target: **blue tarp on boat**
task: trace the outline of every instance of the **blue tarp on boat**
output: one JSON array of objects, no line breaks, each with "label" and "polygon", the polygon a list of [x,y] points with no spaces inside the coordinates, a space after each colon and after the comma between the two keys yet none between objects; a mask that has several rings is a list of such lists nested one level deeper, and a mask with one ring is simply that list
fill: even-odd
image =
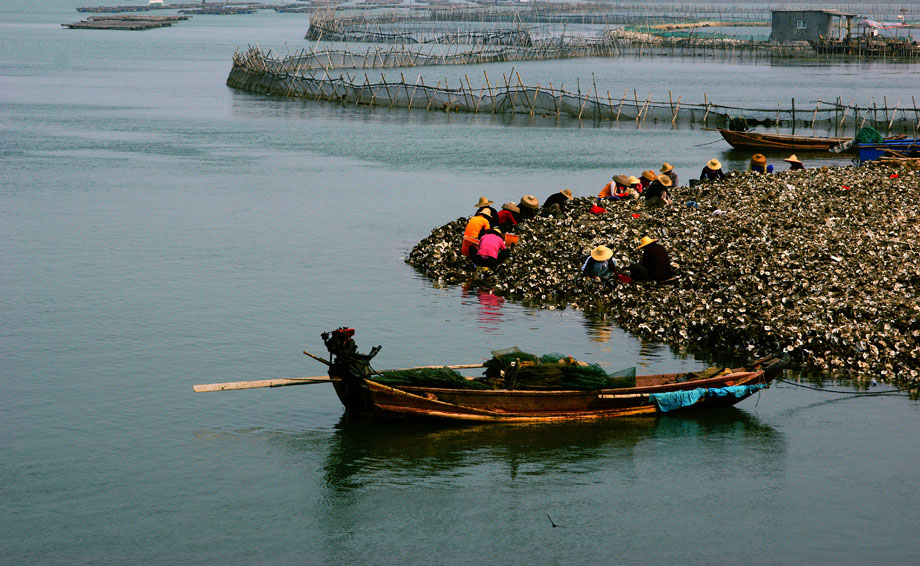
[{"label": "blue tarp on boat", "polygon": [[675,410],[692,406],[704,398],[728,397],[743,398],[765,387],[764,383],[759,384],[731,386],[720,388],[700,388],[689,390],[659,393],[653,393],[649,395],[650,401],[655,403],[660,412],[670,412]]}]

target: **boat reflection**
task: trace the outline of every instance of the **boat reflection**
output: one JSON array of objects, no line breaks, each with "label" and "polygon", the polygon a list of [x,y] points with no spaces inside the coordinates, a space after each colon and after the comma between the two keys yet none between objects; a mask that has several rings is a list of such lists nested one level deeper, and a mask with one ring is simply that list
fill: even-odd
[{"label": "boat reflection", "polygon": [[417,424],[382,424],[341,418],[329,443],[329,451],[323,467],[325,487],[334,492],[349,491],[368,486],[422,484],[438,481],[439,476],[455,477],[467,473],[508,476],[513,482],[524,469],[528,475],[557,474],[583,474],[615,468],[622,471],[636,466],[636,448],[662,441],[704,439],[709,445],[714,437],[730,443],[743,442],[752,444],[751,454],[763,454],[765,469],[783,448],[784,442],[781,434],[752,415],[733,407],[676,417],[624,418],[613,421],[530,425],[482,425],[451,427]]}]

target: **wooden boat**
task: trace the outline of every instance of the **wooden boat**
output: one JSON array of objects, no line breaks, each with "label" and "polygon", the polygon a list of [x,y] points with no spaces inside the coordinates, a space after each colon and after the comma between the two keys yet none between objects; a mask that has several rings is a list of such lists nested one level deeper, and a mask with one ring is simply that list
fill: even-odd
[{"label": "wooden boat", "polygon": [[800,136],[741,131],[720,128],[718,130],[725,140],[736,149],[755,150],[761,151],[766,150],[786,150],[798,152],[827,152],[833,147],[850,140],[852,138]]},{"label": "wooden boat", "polygon": [[920,139],[887,139],[880,143],[863,143],[855,144],[858,154],[858,158],[860,163],[868,161],[876,161],[883,157],[890,157],[905,158],[909,159],[918,157],[920,154]]},{"label": "wooden boat", "polygon": [[[774,356],[755,361],[747,368],[712,368],[705,372],[635,376],[634,387],[586,390],[564,390],[468,389],[456,387],[392,386],[375,381],[369,363],[381,347],[376,347],[368,354],[359,354],[352,338],[354,330],[342,328],[322,336],[332,357],[331,363],[311,355],[329,365],[329,376],[348,415],[375,420],[406,420],[504,422],[543,422],[600,419],[642,415],[654,415],[672,411],[734,405],[769,384],[788,360]],[[483,367],[476,365],[452,367]]]}]

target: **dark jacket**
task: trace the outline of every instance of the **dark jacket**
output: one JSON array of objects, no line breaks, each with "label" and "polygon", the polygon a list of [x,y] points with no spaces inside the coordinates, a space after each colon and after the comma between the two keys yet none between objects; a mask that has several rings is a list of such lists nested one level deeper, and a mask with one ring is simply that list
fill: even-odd
[{"label": "dark jacket", "polygon": [[565,211],[566,205],[570,199],[566,195],[561,192],[556,192],[548,197],[544,203],[543,206],[544,209],[549,207],[555,204],[559,205],[560,210]]},{"label": "dark jacket", "polygon": [[704,166],[700,176],[700,181],[708,181],[720,179],[723,179],[725,176],[721,168],[717,170],[713,170],[708,168]]},{"label": "dark jacket", "polygon": [[662,281],[674,277],[674,273],[672,269],[668,253],[663,246],[656,242],[652,242],[642,248],[643,254],[640,264],[648,270],[650,279],[658,281]]}]

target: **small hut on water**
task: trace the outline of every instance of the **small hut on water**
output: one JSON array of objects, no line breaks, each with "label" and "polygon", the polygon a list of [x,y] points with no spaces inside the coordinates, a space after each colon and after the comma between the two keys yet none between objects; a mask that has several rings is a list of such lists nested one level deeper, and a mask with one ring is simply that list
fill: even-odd
[{"label": "small hut on water", "polygon": [[850,36],[852,29],[852,20],[858,15],[835,10],[773,10],[772,15],[772,25],[770,41],[777,43],[791,43],[801,41],[818,41],[822,39],[836,39],[841,40]]}]

